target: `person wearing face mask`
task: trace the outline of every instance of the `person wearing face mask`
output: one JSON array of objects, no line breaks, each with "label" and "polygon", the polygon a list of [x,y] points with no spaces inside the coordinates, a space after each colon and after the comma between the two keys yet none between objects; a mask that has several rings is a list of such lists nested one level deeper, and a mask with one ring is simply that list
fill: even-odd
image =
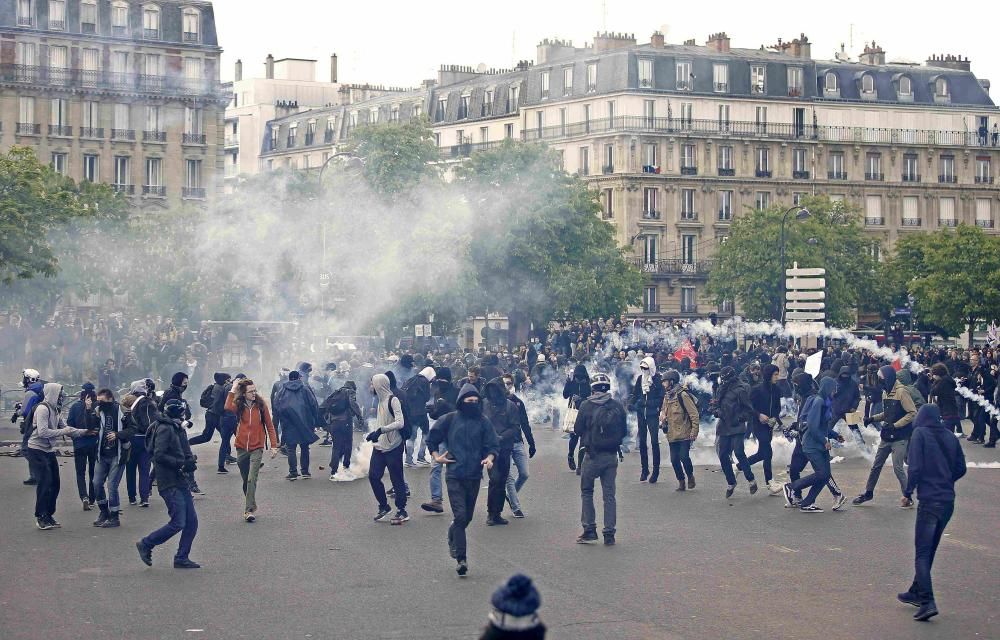
[{"label": "person wearing face mask", "polygon": [[54,447],[56,440],[63,435],[74,438],[97,435],[86,429],[68,427],[61,415],[65,399],[62,385],[55,383],[46,383],[43,389],[43,401],[35,407],[31,416],[29,436],[25,454],[31,467],[32,474],[38,481],[36,488],[36,500],[34,512],[36,526],[41,530],[48,530],[62,526],[53,519],[60,487],[59,468]]},{"label": "person wearing face mask", "polygon": [[[502,378],[508,399],[516,408],[520,426],[520,431],[511,451],[511,471],[508,475],[506,485],[506,495],[514,518],[525,518],[519,499],[519,493],[529,478],[529,458],[533,458],[536,453],[536,447],[524,403],[515,393],[515,383],[511,374],[505,374]],[[527,442],[527,451],[525,447],[525,438]]]},{"label": "person wearing face mask", "polygon": [[610,396],[610,377],[600,372],[592,377],[592,394],[581,406],[574,425],[574,429],[586,450],[585,462],[581,476],[581,521],[583,532],[575,541],[580,544],[590,544],[598,540],[594,494],[595,481],[600,478],[604,508],[603,519],[604,545],[615,546],[617,526],[616,480],[618,464],[621,457],[621,444],[627,433],[627,413],[621,404]]},{"label": "person wearing face mask", "polygon": [[[401,525],[410,519],[406,510],[407,494],[403,471],[403,455],[405,447],[401,432],[404,425],[404,416],[401,401],[390,389],[390,378],[384,374],[376,374],[372,379],[371,384],[378,403],[376,410],[376,428],[366,436],[366,440],[373,444],[368,478],[379,508],[374,520],[381,523],[390,519],[392,524]],[[388,469],[393,491],[393,496],[397,510],[396,515],[391,517],[391,511],[382,479]]]},{"label": "person wearing face mask", "polygon": [[145,445],[146,434],[155,423],[159,416],[154,394],[155,388],[153,381],[147,378],[134,381],[130,386],[130,393],[137,398],[132,408],[132,417],[136,427],[132,440],[133,449],[126,465],[126,484],[130,505],[136,505],[137,488],[140,507],[147,508],[152,485],[151,471],[151,457]]},{"label": "person wearing face mask", "polygon": [[732,497],[736,487],[736,477],[733,471],[731,457],[735,455],[737,462],[737,469],[743,472],[748,482],[751,495],[757,493],[758,487],[744,451],[744,440],[747,420],[754,418],[757,414],[750,400],[750,389],[737,375],[732,366],[725,366],[720,372],[720,383],[716,392],[715,407],[715,414],[718,419],[717,427],[718,443],[718,457],[727,482],[726,498]]},{"label": "person wearing face mask", "polygon": [[693,472],[693,465],[690,456],[690,447],[697,438],[700,426],[700,416],[696,402],[686,387],[680,383],[680,373],[674,369],[663,374],[665,396],[660,418],[660,424],[668,441],[672,467],[679,484],[676,490],[681,491],[695,488],[696,484]]},{"label": "person wearing face mask", "polygon": [[[479,391],[471,384],[464,384],[457,397],[457,411],[448,414],[436,422],[428,434],[428,447],[437,463],[447,466],[446,483],[453,519],[448,531],[448,540],[450,556],[457,561],[456,571],[459,577],[465,577],[468,573],[466,530],[473,516],[482,478],[482,469],[490,470],[497,456],[499,443],[494,426],[483,414],[482,401]],[[439,446],[443,443],[445,452],[439,454]]]},{"label": "person wearing face mask", "polygon": [[521,420],[517,407],[509,400],[503,383],[498,377],[485,384],[486,404],[484,408],[484,414],[497,430],[498,452],[493,466],[490,471],[487,500],[487,526],[504,525],[509,523],[501,514],[505,500],[507,479],[509,475],[513,445],[520,436]]},{"label": "person wearing face mask", "polygon": [[[171,400],[176,400],[182,403],[184,410],[181,424],[185,431],[185,438],[187,438],[187,430],[191,428],[192,424],[191,419],[192,415],[189,404],[183,397],[184,392],[188,389],[189,375],[183,372],[177,372],[172,375],[170,387],[163,393],[158,402],[157,408],[162,413],[164,406]],[[192,494],[204,494],[198,485],[193,473],[187,473],[189,489]]]},{"label": "person wearing face mask", "polygon": [[[90,511],[96,501],[94,483],[94,475],[97,458],[98,441],[95,436],[84,436],[73,439],[73,450],[77,487],[84,511]],[[70,406],[66,420],[67,426],[87,430],[96,430],[96,396],[93,384],[88,382],[83,385],[78,401]]]},{"label": "person wearing face mask", "polygon": [[[590,396],[591,392],[589,373],[584,365],[579,364],[574,367],[573,375],[564,383],[563,395],[564,399],[568,400],[573,408],[579,409],[580,404]],[[576,449],[580,438],[574,433],[570,433],[567,461],[570,469],[580,474],[579,464],[583,458],[583,450],[579,455],[579,462],[575,458]]]},{"label": "person wearing face mask", "polygon": [[871,501],[874,497],[874,491],[884,464],[891,454],[894,472],[899,483],[902,495],[900,503],[900,508],[911,508],[914,502],[906,496],[906,485],[907,479],[904,467],[909,441],[913,428],[912,424],[917,412],[912,396],[898,378],[896,370],[891,366],[886,365],[879,369],[878,377],[885,395],[883,401],[883,412],[867,417],[865,425],[882,422],[880,440],[864,492],[852,500],[853,504],[858,505]]},{"label": "person wearing face mask", "polygon": [[779,495],[782,490],[781,485],[773,480],[772,463],[772,448],[773,424],[779,424],[782,394],[778,384],[778,366],[769,363],[761,369],[761,383],[751,389],[751,400],[755,413],[750,419],[751,430],[758,446],[758,451],[747,459],[747,465],[751,467],[758,462],[762,463],[766,485],[771,495]]},{"label": "person wearing face mask", "polygon": [[[659,416],[663,401],[664,391],[661,375],[656,371],[656,365],[653,357],[645,357],[639,364],[640,373],[633,385],[628,407],[637,414],[638,424],[638,444],[641,466],[640,482],[655,484],[658,480],[660,461],[660,452],[658,436],[659,428]],[[647,448],[647,434],[652,452],[652,474],[649,466]]]},{"label": "person wearing face mask", "polygon": [[[99,450],[94,482],[100,515],[94,526],[102,528],[114,528],[120,526],[119,514],[120,510],[119,488],[130,449],[130,442],[135,429],[130,416],[126,414],[115,400],[111,389],[103,388],[97,394],[97,415],[99,420],[98,433]],[[135,398],[131,397],[129,402],[134,402]]]},{"label": "person wearing face mask", "polygon": [[960,418],[959,406],[957,401],[956,386],[955,382],[950,375],[948,367],[943,363],[935,363],[930,370],[930,379],[932,384],[927,401],[938,406],[941,414],[942,423],[960,439],[965,437],[963,431]]}]

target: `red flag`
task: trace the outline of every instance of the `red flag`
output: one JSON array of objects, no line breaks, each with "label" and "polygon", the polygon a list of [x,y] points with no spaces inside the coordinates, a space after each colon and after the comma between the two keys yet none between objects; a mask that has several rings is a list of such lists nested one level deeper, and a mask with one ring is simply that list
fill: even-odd
[{"label": "red flag", "polygon": [[674,352],[673,356],[675,360],[679,362],[684,358],[689,358],[690,362],[692,368],[697,366],[697,353],[693,348],[690,341],[686,340],[680,348]]},{"label": "red flag", "polygon": [[899,371],[902,369],[901,361],[899,357],[896,357],[893,361],[891,366],[892,366],[894,370]]}]

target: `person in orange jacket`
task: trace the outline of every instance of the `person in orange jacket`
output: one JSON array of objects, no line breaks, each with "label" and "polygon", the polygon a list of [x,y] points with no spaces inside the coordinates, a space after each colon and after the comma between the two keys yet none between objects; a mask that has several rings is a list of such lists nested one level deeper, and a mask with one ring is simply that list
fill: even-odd
[{"label": "person in orange jacket", "polygon": [[225,404],[225,411],[237,414],[237,427],[235,437],[235,445],[237,452],[237,465],[241,474],[245,499],[244,520],[249,523],[255,521],[257,508],[255,497],[259,472],[262,462],[263,450],[270,448],[272,452],[271,457],[276,457],[278,452],[276,434],[269,409],[265,401],[258,395],[255,383],[246,377],[236,383],[229,392]]}]

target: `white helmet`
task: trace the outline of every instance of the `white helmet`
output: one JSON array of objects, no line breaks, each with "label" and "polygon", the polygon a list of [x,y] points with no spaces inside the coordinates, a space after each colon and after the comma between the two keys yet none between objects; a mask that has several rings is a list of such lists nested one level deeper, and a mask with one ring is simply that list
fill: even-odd
[{"label": "white helmet", "polygon": [[23,370],[22,375],[25,386],[32,383],[37,382],[40,378],[40,374],[37,370],[28,368],[28,369]]}]

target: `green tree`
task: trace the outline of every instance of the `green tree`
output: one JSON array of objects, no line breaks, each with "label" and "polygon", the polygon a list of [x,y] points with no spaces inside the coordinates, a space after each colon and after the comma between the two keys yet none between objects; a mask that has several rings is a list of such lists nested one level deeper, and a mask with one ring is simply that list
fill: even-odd
[{"label": "green tree", "polygon": [[433,135],[426,118],[400,124],[395,123],[374,127],[355,128],[346,150],[363,161],[362,172],[370,189],[381,196],[390,199],[401,197],[426,179],[439,177],[440,150],[436,147]]},{"label": "green tree", "polygon": [[473,155],[469,161],[456,168],[456,178],[478,221],[469,245],[469,255],[475,266],[475,281],[479,295],[476,309],[506,311],[511,317],[543,322],[556,316],[591,317],[615,315],[640,299],[643,275],[626,261],[616,242],[613,226],[601,219],[597,195],[578,178],[563,171],[554,152],[542,146],[508,141],[496,148]]},{"label": "green tree", "polygon": [[28,279],[38,276],[53,277],[59,272],[60,264],[53,238],[59,230],[72,220],[83,218],[120,219],[127,213],[127,206],[123,198],[115,195],[107,185],[98,185],[86,182],[78,184],[38,161],[32,148],[16,146],[0,156],[0,282],[9,284],[16,279]]},{"label": "green tree", "polygon": [[[809,218],[797,222],[790,214],[785,225],[785,266],[789,269],[796,261],[800,268],[824,267],[826,271],[826,315],[828,323],[837,326],[851,325],[855,321],[854,312],[872,285],[876,274],[875,263],[871,255],[872,240],[864,235],[857,211],[823,198],[807,198],[802,204],[812,213]],[[731,226],[729,239],[719,247],[715,267],[710,274],[707,289],[717,302],[737,301],[744,316],[755,321],[780,318],[782,290],[780,260],[780,229],[784,208],[772,208],[765,210],[752,210],[738,217]]]}]

